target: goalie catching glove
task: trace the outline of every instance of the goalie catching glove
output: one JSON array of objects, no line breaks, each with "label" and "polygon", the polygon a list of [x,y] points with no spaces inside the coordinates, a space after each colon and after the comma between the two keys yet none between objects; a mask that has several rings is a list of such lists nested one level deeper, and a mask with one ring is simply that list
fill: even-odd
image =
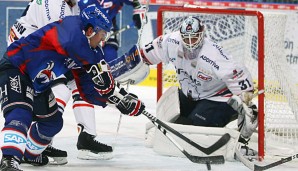
[{"label": "goalie catching glove", "polygon": [[[113,95],[109,97],[108,98],[110,103],[115,104],[115,107],[123,114],[131,116],[137,116],[141,114],[145,109],[145,105],[140,101],[136,95],[131,93],[127,93],[123,88],[120,88],[120,91],[115,90]],[[119,86],[115,87],[118,88],[119,88]]]},{"label": "goalie catching glove", "polygon": [[226,102],[236,111],[238,112],[238,130],[239,130],[242,137],[245,138],[250,138],[253,133],[256,129],[258,125],[258,111],[256,105],[254,105],[250,100],[249,102],[247,101],[245,102],[249,103],[249,106],[244,103],[243,98],[242,100],[243,95],[240,96],[234,95]]},{"label": "goalie catching glove", "polygon": [[133,0],[133,8],[134,6],[133,15],[133,19],[135,26],[137,29],[141,29],[143,25],[147,23],[147,18],[146,14],[147,10],[146,6],[140,4],[138,0]]}]

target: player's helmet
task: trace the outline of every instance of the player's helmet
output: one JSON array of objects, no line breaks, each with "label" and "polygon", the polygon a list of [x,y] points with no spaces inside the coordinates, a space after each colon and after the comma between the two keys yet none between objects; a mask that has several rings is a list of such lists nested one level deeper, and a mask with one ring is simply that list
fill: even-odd
[{"label": "player's helmet", "polygon": [[180,33],[183,41],[182,41],[184,45],[187,49],[192,50],[196,49],[202,45],[204,37],[204,27],[199,19],[191,16],[184,20],[180,28]]},{"label": "player's helmet", "polygon": [[101,29],[107,31],[105,32],[110,32],[112,25],[112,23],[109,17],[104,10],[100,7],[94,4],[95,5],[91,5],[82,10],[80,15],[81,17],[84,28],[85,28],[89,25],[92,25],[94,32],[96,33],[101,30]]},{"label": "player's helmet", "polygon": [[78,0],[78,6],[80,10],[81,11],[87,7],[87,6],[95,4],[99,4],[99,1],[97,0]]}]

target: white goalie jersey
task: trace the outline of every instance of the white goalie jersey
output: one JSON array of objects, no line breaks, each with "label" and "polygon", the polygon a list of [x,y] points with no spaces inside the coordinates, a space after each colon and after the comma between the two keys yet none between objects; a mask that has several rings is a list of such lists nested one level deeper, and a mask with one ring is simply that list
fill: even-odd
[{"label": "white goalie jersey", "polygon": [[18,19],[11,28],[10,31],[7,42],[8,46],[14,41],[27,36],[38,29],[52,22],[62,19],[66,16],[74,15],[78,15],[79,14],[79,10],[78,5],[73,5],[75,6],[71,7],[63,0],[37,0],[29,3],[21,18]]},{"label": "white goalie jersey", "polygon": [[207,99],[217,101],[225,102],[234,94],[238,95],[245,91],[249,91],[253,90],[253,84],[251,75],[243,65],[234,60],[232,56],[230,56],[217,44],[212,42],[208,39],[204,38],[202,47],[197,49],[192,53],[187,50],[184,46],[179,31],[177,31],[157,38],[143,48],[143,54],[148,63],[155,64],[162,62],[167,63],[171,62],[175,67],[178,81],[183,92],[186,96],[190,97],[194,100]]}]

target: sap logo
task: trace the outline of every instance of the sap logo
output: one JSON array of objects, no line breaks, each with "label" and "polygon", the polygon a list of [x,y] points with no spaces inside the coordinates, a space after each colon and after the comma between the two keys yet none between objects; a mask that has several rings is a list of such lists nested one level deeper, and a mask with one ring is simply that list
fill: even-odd
[{"label": "sap logo", "polygon": [[26,143],[26,139],[25,139],[21,136],[17,134],[7,133],[4,135],[4,143],[15,143],[17,144]]},{"label": "sap logo", "polygon": [[172,43],[178,45],[179,45],[179,41],[175,39],[169,38],[167,41],[167,42]]},{"label": "sap logo", "polygon": [[199,71],[197,75],[198,78],[203,81],[211,81],[212,79],[212,77],[207,75],[202,72]]},{"label": "sap logo", "polygon": [[43,149],[43,147],[39,147],[34,144],[29,140],[28,140],[26,145],[29,149],[34,150],[39,150]]}]

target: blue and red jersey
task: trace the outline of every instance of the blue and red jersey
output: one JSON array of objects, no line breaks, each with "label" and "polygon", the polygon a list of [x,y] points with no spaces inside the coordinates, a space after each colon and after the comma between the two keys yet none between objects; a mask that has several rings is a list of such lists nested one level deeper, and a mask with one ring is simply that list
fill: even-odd
[{"label": "blue and red jersey", "polygon": [[94,64],[98,63],[104,56],[102,51],[100,48],[96,49],[92,49],[89,45],[88,40],[82,31],[83,27],[81,20],[79,16],[68,16],[63,19],[49,24],[34,32],[26,37],[12,43],[7,49],[8,60],[23,73],[27,74],[31,79],[36,92],[42,92],[50,87],[51,81],[60,75],[65,73],[75,67],[81,67],[85,65]]}]

